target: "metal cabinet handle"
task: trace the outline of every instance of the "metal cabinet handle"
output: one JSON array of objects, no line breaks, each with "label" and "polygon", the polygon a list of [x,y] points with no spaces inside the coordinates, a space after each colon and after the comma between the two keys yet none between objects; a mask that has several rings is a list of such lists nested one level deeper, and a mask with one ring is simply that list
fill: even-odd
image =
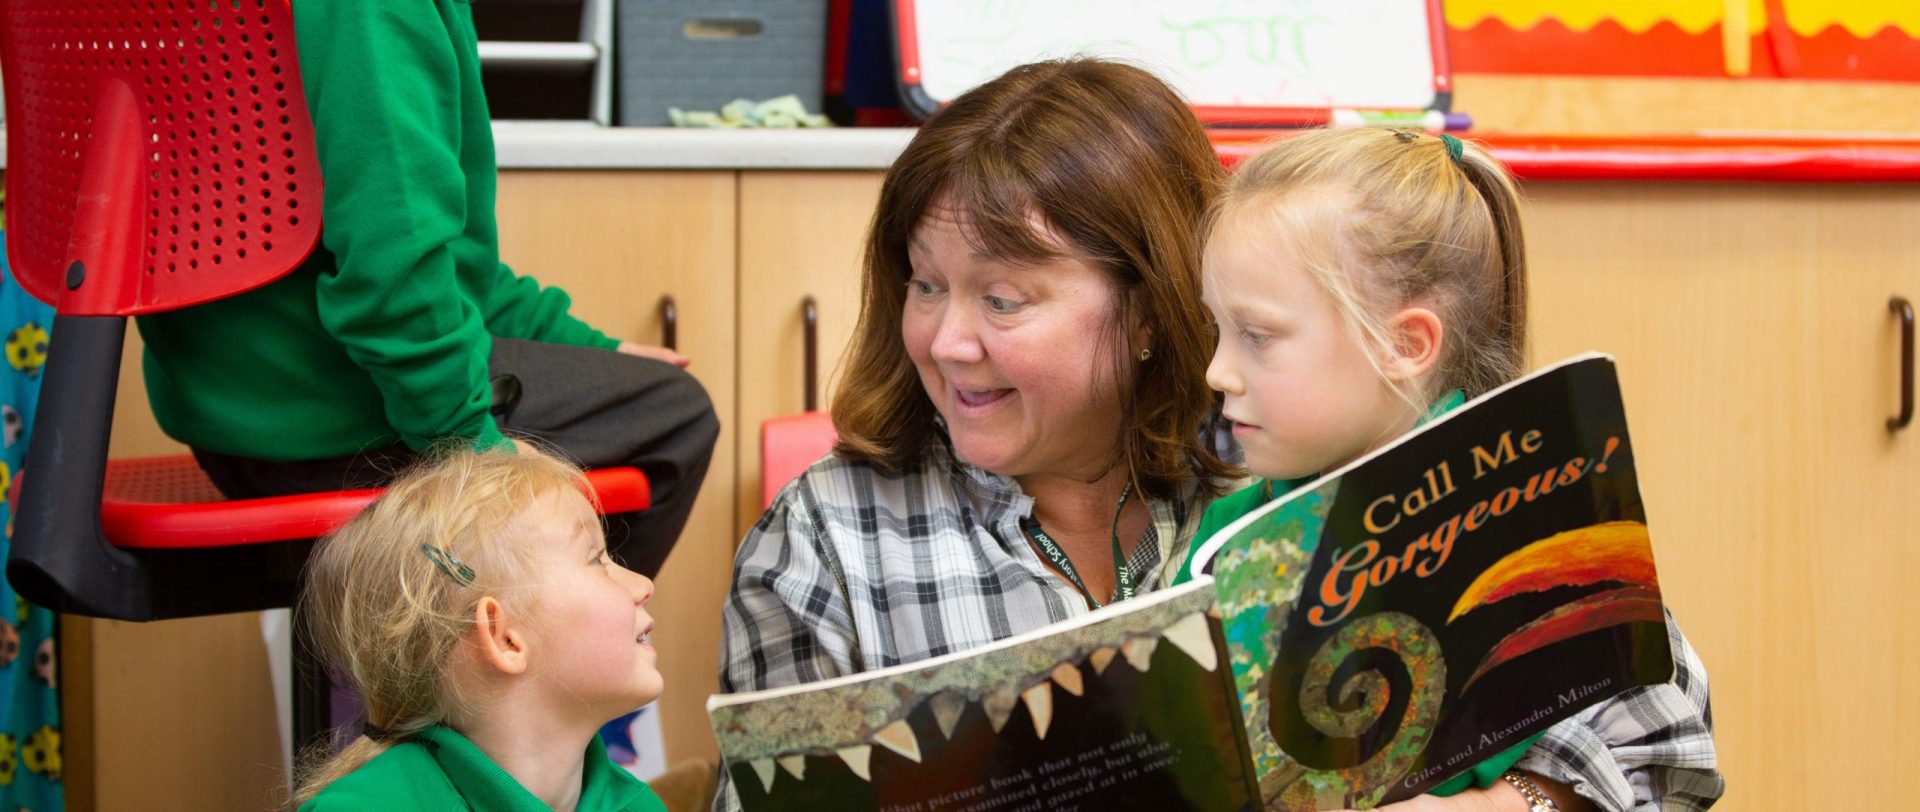
[{"label": "metal cabinet handle", "polygon": [[1915,361],[1914,354],[1915,332],[1915,318],[1913,304],[1903,297],[1895,296],[1888,301],[1890,309],[1901,321],[1900,380],[1901,404],[1899,414],[1888,419],[1887,425],[1889,432],[1896,432],[1908,426],[1912,420],[1914,408],[1914,389]]},{"label": "metal cabinet handle", "polygon": [[658,304],[658,309],[662,324],[662,346],[669,350],[677,351],[677,305],[674,298],[670,293],[661,297]]},{"label": "metal cabinet handle", "polygon": [[807,412],[817,411],[817,362],[818,340],[818,309],[816,299],[809,294],[802,301],[804,362],[804,407]]}]

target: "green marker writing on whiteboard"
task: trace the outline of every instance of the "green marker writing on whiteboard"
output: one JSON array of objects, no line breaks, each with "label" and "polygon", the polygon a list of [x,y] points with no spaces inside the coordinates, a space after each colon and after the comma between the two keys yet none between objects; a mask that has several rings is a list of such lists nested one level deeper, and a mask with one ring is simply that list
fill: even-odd
[{"label": "green marker writing on whiteboard", "polygon": [[1463,113],[1449,113],[1436,110],[1412,111],[1397,111],[1334,109],[1329,116],[1329,127],[1356,127],[1369,126],[1414,128],[1434,132],[1467,130],[1471,127],[1471,117]]}]

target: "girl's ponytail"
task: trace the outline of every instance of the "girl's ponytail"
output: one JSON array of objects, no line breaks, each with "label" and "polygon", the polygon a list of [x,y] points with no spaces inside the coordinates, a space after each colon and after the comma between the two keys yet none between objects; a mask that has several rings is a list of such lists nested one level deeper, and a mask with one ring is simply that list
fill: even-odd
[{"label": "girl's ponytail", "polygon": [[377,741],[363,735],[344,746],[337,753],[331,752],[331,742],[324,741],[313,744],[298,759],[298,763],[311,765],[296,776],[296,786],[287,806],[289,810],[297,809],[310,800],[328,785],[352,772],[386,751],[391,745],[391,741]]},{"label": "girl's ponytail", "polygon": [[1515,377],[1528,367],[1527,303],[1528,283],[1524,237],[1519,211],[1518,192],[1507,172],[1482,149],[1475,145],[1464,150],[1458,164],[1470,183],[1488,207],[1499,249],[1500,265],[1490,270],[1497,274],[1495,289],[1499,295],[1497,340],[1489,349],[1500,358],[1499,369],[1484,376],[1496,384]]}]

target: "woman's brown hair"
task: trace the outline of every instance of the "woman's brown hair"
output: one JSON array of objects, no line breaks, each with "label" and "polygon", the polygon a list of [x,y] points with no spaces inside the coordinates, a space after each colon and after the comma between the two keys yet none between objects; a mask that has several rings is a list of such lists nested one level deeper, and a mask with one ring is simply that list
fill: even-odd
[{"label": "woman's brown hair", "polygon": [[[1207,487],[1235,472],[1200,439],[1215,401],[1203,378],[1212,351],[1208,316],[1201,302],[1201,236],[1205,215],[1225,174],[1205,133],[1183,100],[1161,80],[1137,67],[1087,58],[1022,65],[962,95],[929,119],[891,167],[884,181],[865,251],[861,314],[831,409],[840,438],[837,454],[897,472],[941,440],[936,414],[903,344],[902,317],[911,268],[906,249],[928,208],[941,201],[962,215],[973,247],[998,261],[1026,264],[1058,259],[1065,250],[1107,273],[1115,290],[1111,324],[1145,323],[1152,333],[1149,347],[1121,346],[1122,368],[1115,371],[1125,412],[1114,464],[1126,465],[1144,492],[1164,498],[1195,477]],[[1151,360],[1135,364],[1141,349],[1151,349]],[[1121,342],[1133,342],[1127,330],[1115,330]]]}]

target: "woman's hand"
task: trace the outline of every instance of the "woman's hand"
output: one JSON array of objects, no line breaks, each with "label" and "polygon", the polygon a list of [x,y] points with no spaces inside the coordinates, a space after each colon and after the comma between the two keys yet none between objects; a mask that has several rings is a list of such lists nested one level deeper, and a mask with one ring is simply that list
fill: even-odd
[{"label": "woman's hand", "polygon": [[649,345],[644,345],[628,341],[621,341],[616,350],[621,353],[636,356],[650,358],[672,364],[678,367],[685,368],[691,363],[689,358],[664,347]]}]

